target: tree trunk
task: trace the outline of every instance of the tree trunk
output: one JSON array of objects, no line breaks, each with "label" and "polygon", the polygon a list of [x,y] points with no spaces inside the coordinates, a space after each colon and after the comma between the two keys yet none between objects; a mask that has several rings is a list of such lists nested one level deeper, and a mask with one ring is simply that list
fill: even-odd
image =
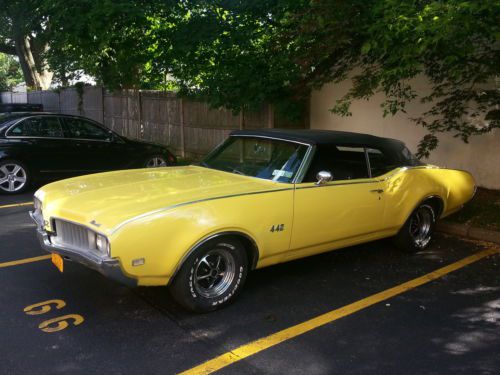
[{"label": "tree trunk", "polygon": [[49,89],[51,82],[53,73],[42,68],[40,73],[37,69],[34,58],[29,39],[27,36],[18,36],[14,38],[16,51],[23,73],[25,81],[27,86],[33,89]]}]

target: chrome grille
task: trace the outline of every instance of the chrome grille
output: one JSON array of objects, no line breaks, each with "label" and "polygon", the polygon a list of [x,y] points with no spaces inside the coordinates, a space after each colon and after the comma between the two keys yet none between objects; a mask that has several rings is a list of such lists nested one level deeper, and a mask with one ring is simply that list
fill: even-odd
[{"label": "chrome grille", "polygon": [[86,227],[62,220],[56,219],[54,220],[56,235],[51,238],[54,244],[72,248],[83,249],[90,249],[93,247],[91,243],[91,232]]}]

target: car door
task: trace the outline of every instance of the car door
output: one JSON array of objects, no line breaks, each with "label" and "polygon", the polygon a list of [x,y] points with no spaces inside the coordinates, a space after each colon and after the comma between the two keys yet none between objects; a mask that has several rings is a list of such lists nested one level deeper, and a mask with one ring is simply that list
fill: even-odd
[{"label": "car door", "polygon": [[56,116],[42,115],[44,116],[31,116],[22,120],[8,130],[6,135],[12,142],[16,142],[15,148],[20,160],[26,162],[33,172],[43,178],[50,178],[63,176],[69,176],[75,173],[74,164],[75,155],[73,149],[64,135],[60,119]]},{"label": "car door", "polygon": [[[330,250],[334,248],[357,243],[379,236],[379,231],[384,229],[383,217],[385,201],[383,193],[385,182],[375,178],[370,178],[370,172],[364,147],[356,147],[325,145],[318,145],[315,155],[303,182],[295,185],[293,230],[288,258],[296,258]],[[334,180],[319,185],[315,183],[315,176],[320,171],[329,171],[332,175]]]},{"label": "car door", "polygon": [[91,173],[104,171],[123,168],[126,165],[127,157],[124,143],[114,137],[113,133],[91,121],[80,117],[68,117],[64,117],[64,124],[67,137],[71,139],[75,149],[78,154],[78,167],[82,172]]}]

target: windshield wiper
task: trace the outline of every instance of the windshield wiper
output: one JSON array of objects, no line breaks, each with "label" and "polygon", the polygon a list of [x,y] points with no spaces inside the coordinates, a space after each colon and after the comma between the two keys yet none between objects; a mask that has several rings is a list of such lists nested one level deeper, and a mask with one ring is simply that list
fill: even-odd
[{"label": "windshield wiper", "polygon": [[232,173],[234,173],[245,176],[247,175],[237,169],[235,167],[232,171]]}]

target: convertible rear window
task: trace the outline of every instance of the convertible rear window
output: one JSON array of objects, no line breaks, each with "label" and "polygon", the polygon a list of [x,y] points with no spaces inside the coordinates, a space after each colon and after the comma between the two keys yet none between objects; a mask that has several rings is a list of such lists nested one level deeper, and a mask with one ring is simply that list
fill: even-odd
[{"label": "convertible rear window", "polygon": [[237,174],[245,175],[280,182],[292,182],[299,170],[307,150],[308,146],[303,144],[287,141],[255,137],[236,137],[232,136],[223,145],[207,156],[201,165],[206,167],[225,171]]},{"label": "convertible rear window", "polygon": [[386,173],[399,166],[401,166],[399,162],[392,160],[388,157],[381,151],[377,149],[369,148],[368,147],[367,152],[370,164],[371,177],[375,177],[380,176]]}]

